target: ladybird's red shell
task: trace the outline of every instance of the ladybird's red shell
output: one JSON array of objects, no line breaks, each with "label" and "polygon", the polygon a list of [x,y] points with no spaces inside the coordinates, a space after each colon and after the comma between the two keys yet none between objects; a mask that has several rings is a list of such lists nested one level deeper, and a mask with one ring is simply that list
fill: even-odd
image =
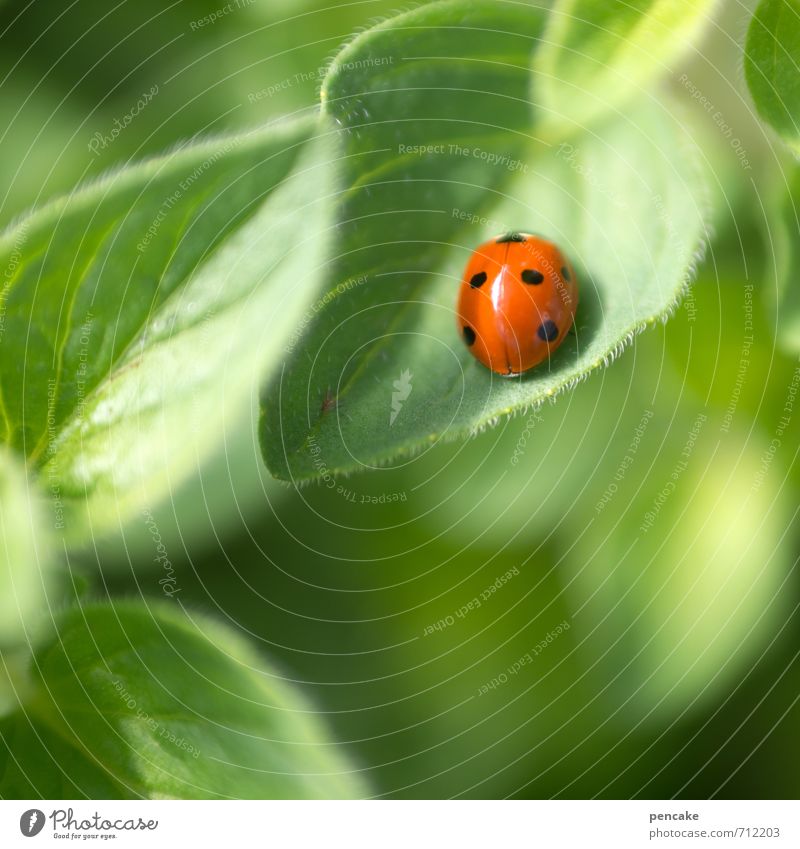
[{"label": "ladybird's red shell", "polygon": [[572,266],[553,242],[528,233],[515,233],[490,239],[476,249],[468,262],[461,285],[457,311],[459,332],[472,353],[482,363],[500,375],[511,376],[527,371],[550,357],[564,340],[573,323],[578,303],[576,280]]}]

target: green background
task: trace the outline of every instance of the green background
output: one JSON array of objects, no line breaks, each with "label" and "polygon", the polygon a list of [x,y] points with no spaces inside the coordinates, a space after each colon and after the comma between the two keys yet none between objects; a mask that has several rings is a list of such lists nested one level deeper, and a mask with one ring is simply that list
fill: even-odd
[{"label": "green background", "polygon": [[[158,507],[158,520],[180,591],[169,603],[207,614],[237,629],[301,691],[372,795],[407,797],[795,797],[800,791],[796,762],[799,714],[798,536],[800,409],[796,409],[771,452],[799,359],[776,343],[771,228],[763,208],[788,161],[758,124],[742,94],[739,38],[744,8],[734,3],[666,83],[685,104],[688,125],[712,162],[718,203],[712,243],[689,298],[669,322],[646,331],[618,360],[537,413],[525,413],[464,443],[438,445],[381,469],[295,489],[271,480],[258,454],[254,412],[235,423],[221,455]],[[190,24],[223,5],[217,2],[99,4],[36,2],[34,12],[8,0],[0,5],[0,199],[0,224],[82,180],[200,134],[241,128],[316,108],[321,68],[354,31],[395,8],[382,0],[336,5],[288,0],[254,1],[199,29]],[[68,557],[72,588],[86,600],[164,598],[149,529],[139,517],[117,538],[99,538]],[[745,170],[720,126],[678,80],[683,72],[709,97],[745,147],[752,170]],[[87,146],[156,84],[159,93],[98,156]],[[646,531],[641,526],[670,479],[676,483]],[[673,477],[700,414],[704,417],[685,466]],[[507,670],[544,641],[545,646],[511,676]],[[743,346],[753,336],[744,380],[739,375]],[[645,414],[652,413],[634,451],[630,448]],[[486,599],[462,616],[456,614],[483,592]]]}]

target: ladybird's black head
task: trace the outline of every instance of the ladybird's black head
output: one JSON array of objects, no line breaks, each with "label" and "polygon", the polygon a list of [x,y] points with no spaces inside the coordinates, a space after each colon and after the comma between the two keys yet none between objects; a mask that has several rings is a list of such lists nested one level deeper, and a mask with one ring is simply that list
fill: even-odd
[{"label": "ladybird's black head", "polygon": [[516,232],[510,232],[496,239],[496,244],[501,244],[513,242],[526,242],[526,236],[520,233]]}]

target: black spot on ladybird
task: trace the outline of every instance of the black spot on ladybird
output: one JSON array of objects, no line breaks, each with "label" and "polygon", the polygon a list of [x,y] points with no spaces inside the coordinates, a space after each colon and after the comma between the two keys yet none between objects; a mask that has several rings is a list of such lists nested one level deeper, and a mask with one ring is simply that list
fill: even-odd
[{"label": "black spot on ladybird", "polygon": [[529,269],[522,270],[521,279],[527,284],[537,285],[542,283],[544,279],[544,275],[537,270]]},{"label": "black spot on ladybird", "polygon": [[476,339],[476,335],[474,330],[468,326],[463,327],[463,336],[465,341],[468,346],[472,346]]},{"label": "black spot on ladybird", "polygon": [[515,232],[510,232],[496,239],[496,244],[502,244],[512,242],[525,242],[526,238],[523,234]]},{"label": "black spot on ladybird", "polygon": [[554,321],[549,319],[540,324],[537,330],[537,335],[542,341],[551,342],[557,338],[559,331],[557,326]]},{"label": "black spot on ladybird", "polygon": [[571,276],[569,270],[565,265],[561,270],[562,277],[567,281],[565,282],[570,282],[571,280]]},{"label": "black spot on ladybird", "polygon": [[471,288],[478,288],[484,284],[487,280],[487,276],[486,272],[480,272],[472,276],[470,283]]}]

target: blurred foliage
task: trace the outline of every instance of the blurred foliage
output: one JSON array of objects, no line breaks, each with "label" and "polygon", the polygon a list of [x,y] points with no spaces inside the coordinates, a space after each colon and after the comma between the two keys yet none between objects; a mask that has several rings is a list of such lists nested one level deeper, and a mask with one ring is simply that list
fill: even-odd
[{"label": "blurred foliage", "polygon": [[54,545],[55,534],[51,527],[40,491],[35,487],[30,486],[24,466],[8,449],[1,449],[0,455],[0,648],[7,650],[29,646],[40,639],[49,619],[47,608],[49,598],[57,598],[59,594],[59,578],[55,570]]},{"label": "blurred foliage", "polygon": [[800,105],[800,86],[798,82],[797,54],[800,49],[800,2],[796,0],[760,0],[749,26],[745,48],[744,69],[750,92],[759,114],[780,136],[796,154],[800,154],[800,126],[797,118]]},{"label": "blurred foliage", "polygon": [[[294,714],[327,724],[348,764],[318,771],[356,770],[357,780],[343,792],[396,796],[796,798],[800,680],[798,598],[800,426],[793,390],[798,364],[796,349],[775,343],[783,317],[771,240],[778,220],[763,188],[778,186],[780,203],[796,206],[796,181],[746,101],[740,66],[741,11],[724,4],[700,51],[674,68],[671,92],[712,173],[717,220],[701,276],[671,321],[638,338],[622,357],[550,404],[463,443],[432,446],[397,466],[293,490],[272,480],[257,462],[253,398],[225,423],[214,462],[118,531],[68,554],[68,576],[117,648],[141,625],[155,644],[157,614],[119,631],[102,603],[112,602],[133,618],[142,599],[200,653],[218,651],[210,668],[251,695],[265,684],[222,656],[221,645],[253,667],[269,670]],[[317,96],[320,68],[354,30],[393,8],[381,0],[330,7],[320,2],[255,2],[202,28],[190,26],[224,3],[73,3],[7,1],[0,5],[2,88],[2,223],[88,177],[209,130],[240,128],[311,107]],[[150,792],[144,776],[110,775],[88,758],[75,759],[76,746],[42,704],[32,725],[17,712],[3,718],[0,733],[10,752],[23,755],[23,775],[6,753],[0,760],[2,794],[93,797]],[[5,650],[1,688],[5,707],[39,688],[37,667]],[[160,91],[97,156],[88,147],[97,132],[106,137],[154,84]],[[210,645],[186,634],[185,609],[222,623]],[[30,517],[22,494],[0,516],[25,530]],[[136,736],[136,745],[166,762],[182,752]],[[210,713],[197,678],[186,674],[191,706]],[[237,714],[242,726],[264,736],[268,721]],[[73,617],[69,631],[80,655],[89,642]],[[64,670],[64,656],[53,646],[46,662]],[[699,415],[706,416],[687,456],[683,455]],[[73,766],[68,781],[52,765],[68,759]],[[21,469],[9,469],[7,479],[26,489]],[[248,782],[242,795],[274,792]],[[213,789],[214,774],[204,773],[204,790]]]},{"label": "blurred foliage", "polygon": [[703,34],[717,0],[636,0],[632,2],[608,2],[604,0],[563,0],[553,4],[542,45],[534,60],[533,98],[544,108],[544,126],[557,129],[561,137],[567,132],[582,131],[599,115],[624,106],[627,101],[641,96],[663,73],[664,68]]},{"label": "blurred foliage", "polygon": [[[798,255],[800,251],[797,235],[800,230],[800,217],[798,213],[797,200],[800,195],[800,165],[788,168],[777,182],[769,199],[770,217],[764,228],[766,238],[771,245],[774,265],[768,270],[774,274],[774,295],[771,299],[772,315],[779,342],[788,352],[800,353],[800,288],[796,284],[796,271],[800,262]],[[768,278],[772,290],[771,274]]]},{"label": "blurred foliage", "polygon": [[[344,5],[286,0],[259,0],[241,5],[207,25],[197,24],[227,4],[216,0],[184,0],[166,5],[155,0],[108,4],[95,0],[78,0],[67,7],[58,0],[37,0],[32,4],[11,0],[0,8],[0,30],[3,34],[0,68],[3,89],[0,157],[15,166],[0,173],[0,225],[31,204],[73,187],[79,180],[144,155],[159,153],[179,141],[198,134],[253,126],[279,115],[290,115],[316,105],[324,67],[354,30],[395,8],[388,0],[362,0]],[[130,115],[140,98],[157,85],[158,93],[134,116]],[[94,151],[88,146],[98,132],[107,142]],[[119,123],[126,128],[111,138]]]},{"label": "blurred foliage", "polygon": [[29,714],[9,720],[6,732],[26,739],[32,726],[40,747],[53,752],[38,752],[34,763],[6,758],[0,764],[3,797],[68,796],[102,792],[104,798],[144,797],[205,798],[345,798],[363,795],[364,789],[354,769],[340,757],[304,703],[247,646],[224,628],[162,605],[86,605],[58,618],[58,637],[34,654],[35,691],[28,701]]}]

